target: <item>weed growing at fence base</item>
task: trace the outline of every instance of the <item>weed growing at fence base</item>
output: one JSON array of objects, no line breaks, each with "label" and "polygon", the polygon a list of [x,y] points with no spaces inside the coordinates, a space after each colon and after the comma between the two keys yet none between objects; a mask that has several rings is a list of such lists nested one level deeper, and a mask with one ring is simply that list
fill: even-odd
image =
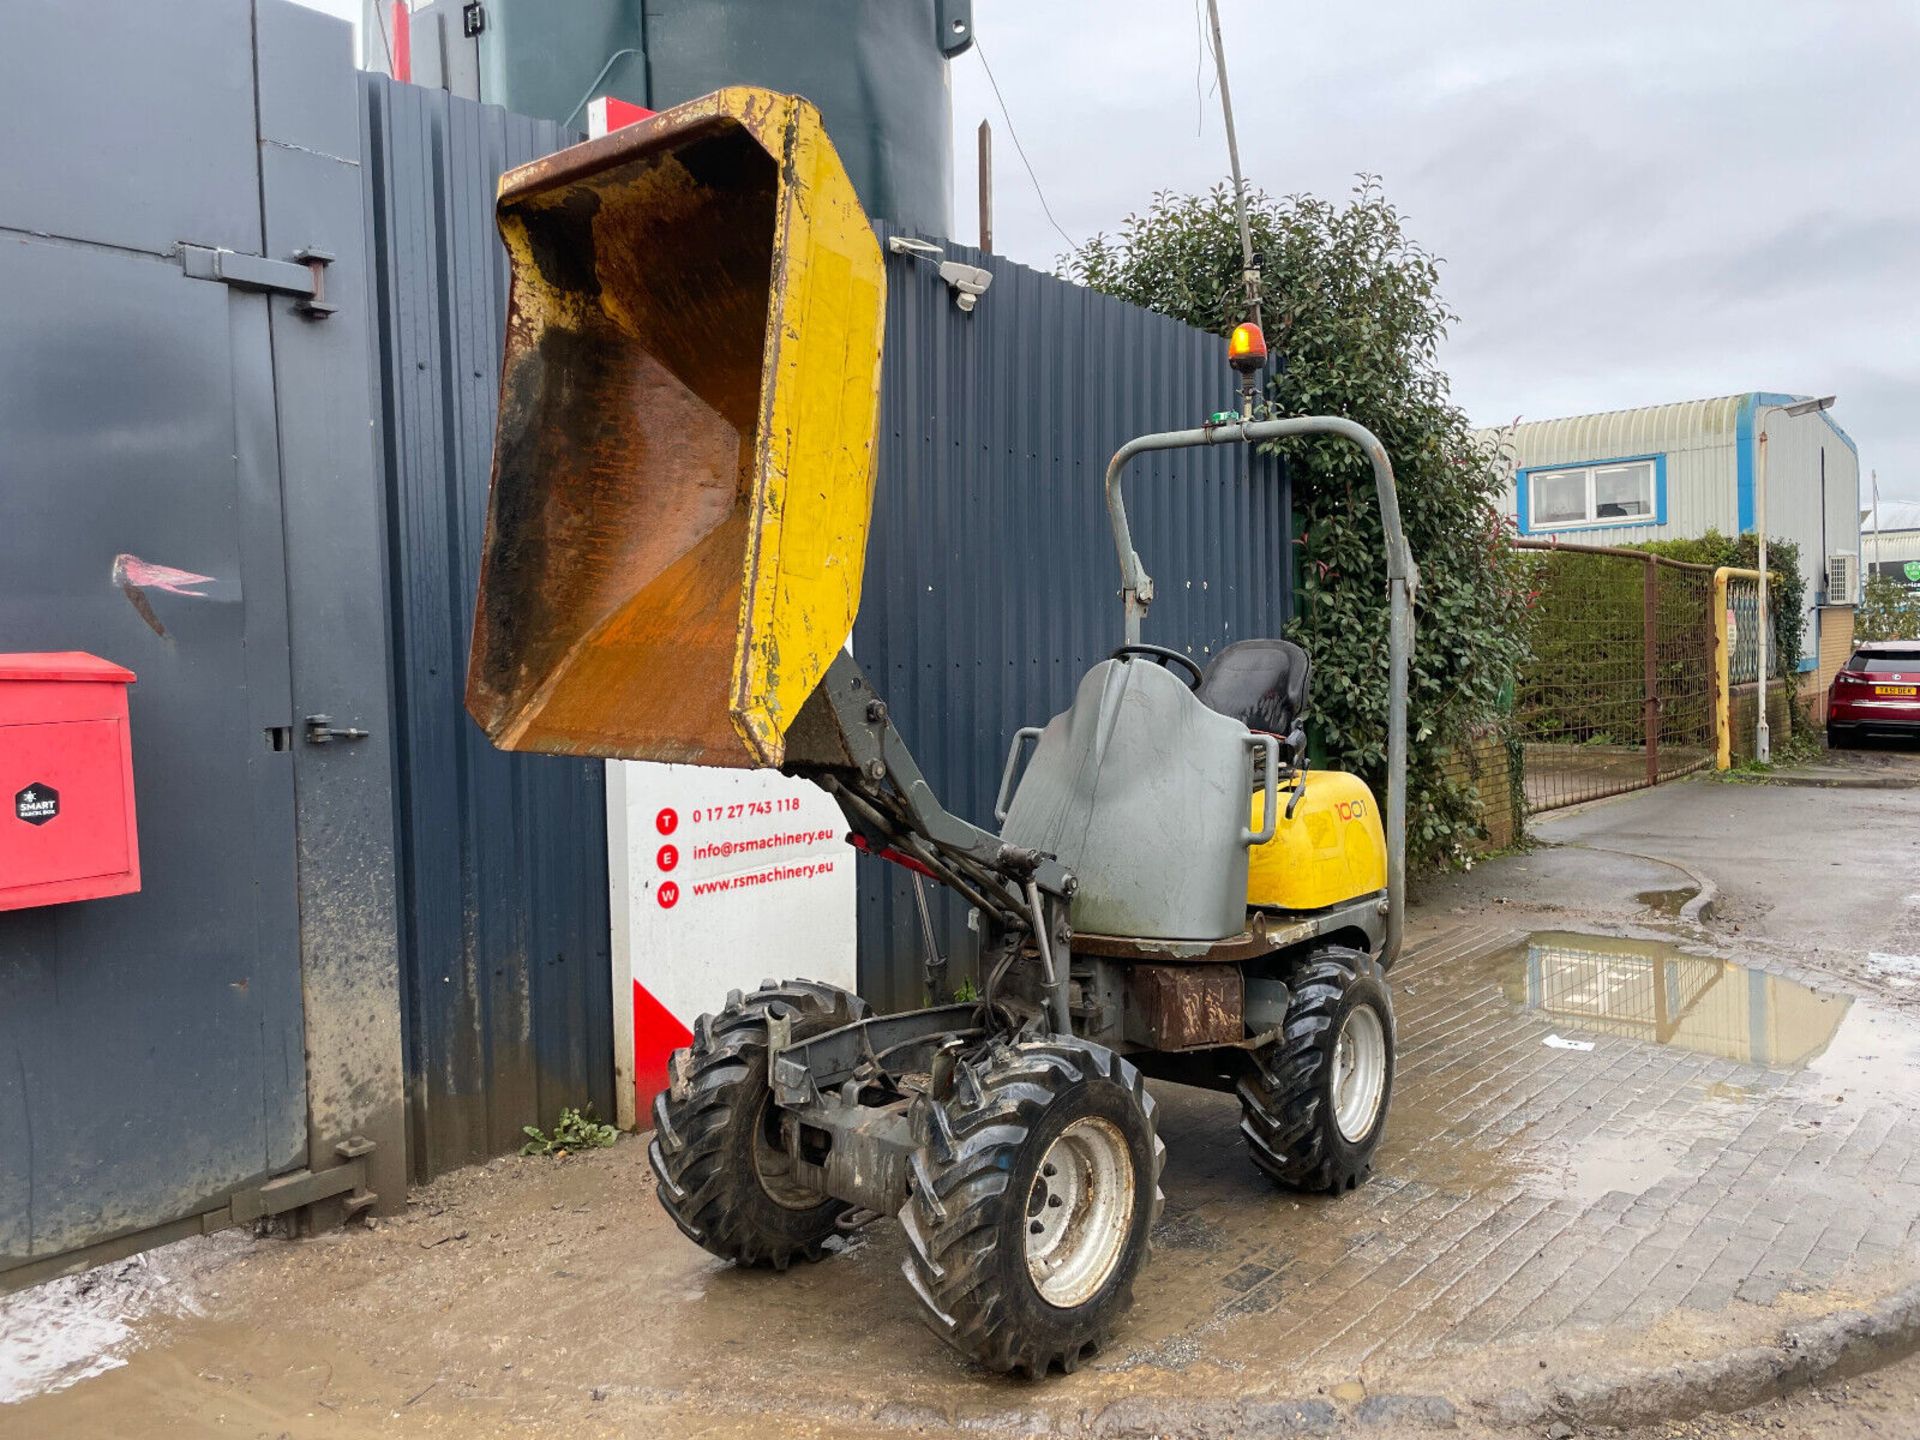
[{"label": "weed growing at fence base", "polygon": [[523,1126],[523,1133],[529,1137],[520,1152],[523,1156],[543,1155],[563,1156],[570,1152],[590,1148],[605,1148],[615,1144],[616,1132],[614,1125],[598,1122],[594,1117],[593,1107],[590,1102],[583,1111],[568,1107],[563,1109],[550,1137],[534,1125]]}]

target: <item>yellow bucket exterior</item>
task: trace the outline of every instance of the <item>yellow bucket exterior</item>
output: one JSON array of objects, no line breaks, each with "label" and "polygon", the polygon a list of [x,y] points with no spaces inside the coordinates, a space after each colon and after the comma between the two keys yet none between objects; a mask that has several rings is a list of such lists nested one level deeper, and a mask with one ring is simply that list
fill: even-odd
[{"label": "yellow bucket exterior", "polygon": [[858,607],[871,507],[885,293],[884,263],[870,224],[812,103],[770,91],[731,87],[506,174],[496,210],[511,269],[500,410],[467,690],[467,709],[500,748],[742,767],[779,765],[788,727],[848,636]]},{"label": "yellow bucket exterior", "polygon": [[[1254,906],[1306,911],[1319,909],[1385,889],[1387,876],[1385,836],[1379,809],[1369,788],[1357,776],[1337,771],[1311,771],[1304,777],[1305,791],[1290,820],[1284,811],[1294,792],[1282,788],[1279,798],[1282,811],[1273,840],[1249,849],[1248,903]],[[1264,825],[1264,795],[1256,791],[1252,799],[1252,826],[1257,833]]]}]

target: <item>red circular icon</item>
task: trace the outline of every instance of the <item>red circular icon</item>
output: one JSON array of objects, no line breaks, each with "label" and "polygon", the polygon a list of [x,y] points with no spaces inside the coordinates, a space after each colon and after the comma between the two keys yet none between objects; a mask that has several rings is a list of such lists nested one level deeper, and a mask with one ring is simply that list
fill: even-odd
[{"label": "red circular icon", "polygon": [[677,867],[679,856],[677,849],[674,845],[669,844],[661,846],[657,852],[656,859],[657,867],[663,871],[671,871]]},{"label": "red circular icon", "polygon": [[664,909],[672,909],[678,901],[680,891],[676,883],[669,881],[662,884],[657,891],[658,904]]},{"label": "red circular icon", "polygon": [[672,807],[660,809],[656,816],[656,828],[661,835],[668,835],[674,832],[678,823],[678,814]]}]

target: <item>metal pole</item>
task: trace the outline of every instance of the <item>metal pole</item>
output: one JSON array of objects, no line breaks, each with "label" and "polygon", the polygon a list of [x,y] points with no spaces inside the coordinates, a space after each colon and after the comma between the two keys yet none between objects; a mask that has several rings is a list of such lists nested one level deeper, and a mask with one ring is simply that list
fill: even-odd
[{"label": "metal pole", "polygon": [[1208,11],[1222,105],[1224,124],[1236,201],[1236,208],[1243,260],[1243,280],[1249,312],[1248,318],[1256,325],[1261,324],[1259,271],[1255,263],[1237,143],[1225,52],[1216,0],[1208,0]]},{"label": "metal pole", "polygon": [[1646,754],[1646,781],[1649,787],[1657,784],[1659,779],[1658,742],[1659,734],[1659,711],[1657,650],[1658,632],[1658,567],[1650,554],[1643,567],[1643,735]]},{"label": "metal pole", "polygon": [[992,136],[989,122],[983,118],[977,130],[978,177],[979,248],[984,251],[992,251]]},{"label": "metal pole", "polygon": [[1067,974],[1057,973],[1049,931],[1052,916],[1043,902],[1036,881],[1027,881],[1025,890],[1033,921],[1033,931],[1056,1033],[1063,1036],[1072,1036],[1071,1016],[1067,992]]},{"label": "metal pole", "polygon": [[925,891],[925,878],[914,872],[912,879],[917,912],[920,923],[925,954],[924,965],[928,989],[931,997],[937,1003],[945,999],[947,961],[939,950]]},{"label": "metal pole", "polygon": [[1758,697],[1755,745],[1756,761],[1761,764],[1770,764],[1770,732],[1767,714],[1770,641],[1768,592],[1767,513],[1768,449],[1767,417],[1763,415],[1758,440],[1756,491],[1757,564],[1759,576],[1757,606],[1757,661]]},{"label": "metal pole", "polygon": [[1876,573],[1882,561],[1882,543],[1880,529],[1880,518],[1878,504],[1877,469],[1870,472],[1871,480],[1871,502],[1874,537],[1874,548],[1872,566],[1869,573]]},{"label": "metal pole", "polygon": [[1389,589],[1389,721],[1386,835],[1388,850],[1388,903],[1382,964],[1391,965],[1400,948],[1404,929],[1407,725],[1409,669],[1414,637],[1413,601],[1419,574],[1403,532],[1391,462],[1381,441],[1369,429],[1343,417],[1296,417],[1284,419],[1236,423],[1142,436],[1126,442],[1113,456],[1106,471],[1106,498],[1122,575],[1126,641],[1139,643],[1142,621],[1153,596],[1153,585],[1132,545],[1121,486],[1122,471],[1133,457],[1147,452],[1230,443],[1254,443],[1293,436],[1327,434],[1348,438],[1364,450],[1372,466],[1384,533]]}]

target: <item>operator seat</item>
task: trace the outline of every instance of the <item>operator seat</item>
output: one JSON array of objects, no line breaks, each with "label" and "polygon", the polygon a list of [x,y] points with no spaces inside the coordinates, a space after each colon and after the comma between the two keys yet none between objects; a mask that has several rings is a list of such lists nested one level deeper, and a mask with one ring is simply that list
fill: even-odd
[{"label": "operator seat", "polygon": [[1261,638],[1239,641],[1222,649],[1205,669],[1195,695],[1206,707],[1243,723],[1251,730],[1273,734],[1281,743],[1288,764],[1298,762],[1305,738],[1298,726],[1309,692],[1310,660],[1304,649],[1286,640]]}]

